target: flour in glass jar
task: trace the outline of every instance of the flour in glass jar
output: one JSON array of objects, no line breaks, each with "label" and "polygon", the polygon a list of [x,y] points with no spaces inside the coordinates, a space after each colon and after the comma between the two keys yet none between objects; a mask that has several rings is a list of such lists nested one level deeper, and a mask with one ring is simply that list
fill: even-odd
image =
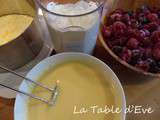
[{"label": "flour in glass jar", "polygon": [[[98,7],[97,3],[92,1],[88,2],[84,1],[85,0],[81,0],[77,2],[73,4],[74,3],[66,4],[59,4],[52,2],[48,3],[46,7],[50,12],[56,13],[57,14],[44,13],[45,16],[47,21],[48,26],[55,49],[58,52],[71,51],[82,52],[86,53],[91,54],[95,46],[98,32],[99,31],[100,15],[98,11],[92,12],[92,11],[96,10]],[[89,14],[83,15],[82,14],[88,13],[93,12]],[[60,15],[64,15],[65,16],[60,16]],[[81,16],[76,16],[76,15],[80,15]]]}]

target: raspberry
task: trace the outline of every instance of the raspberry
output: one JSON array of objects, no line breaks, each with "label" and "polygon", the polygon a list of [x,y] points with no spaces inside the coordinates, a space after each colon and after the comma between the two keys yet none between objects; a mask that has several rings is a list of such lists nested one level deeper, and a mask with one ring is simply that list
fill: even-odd
[{"label": "raspberry", "polygon": [[130,64],[133,65],[137,64],[138,60],[142,57],[142,54],[140,50],[138,49],[134,49],[136,50],[132,50],[132,55],[131,59]]},{"label": "raspberry", "polygon": [[160,31],[154,31],[152,34],[151,38],[154,43],[160,42]]},{"label": "raspberry", "polygon": [[149,65],[148,61],[140,61],[134,66],[144,71],[148,71],[150,69],[150,65]]},{"label": "raspberry", "polygon": [[152,56],[152,49],[150,48],[146,48],[145,50],[144,48],[143,59],[151,58]]},{"label": "raspberry", "polygon": [[126,48],[125,47],[121,55],[122,60],[126,61],[128,64],[130,62],[132,55],[132,54],[131,50],[130,50]]},{"label": "raspberry", "polygon": [[138,40],[134,38],[130,38],[127,43],[127,47],[131,49],[136,49],[138,47],[139,43],[139,41]]},{"label": "raspberry", "polygon": [[153,51],[153,56],[155,60],[160,60],[160,47],[157,47],[153,48],[152,53]]},{"label": "raspberry", "polygon": [[122,15],[118,13],[115,13],[110,16],[110,17],[112,20],[113,21],[120,21],[122,19]]},{"label": "raspberry", "polygon": [[133,38],[131,37],[135,38],[140,41],[144,38],[144,34],[143,34],[137,29],[128,28],[127,36]]},{"label": "raspberry", "polygon": [[128,15],[127,13],[122,16],[122,21],[127,24],[131,24],[128,22],[130,22],[130,18],[129,13]]},{"label": "raspberry", "polygon": [[119,46],[124,46],[127,41],[127,38],[123,37],[119,38],[116,38],[110,39],[112,46],[118,45]]},{"label": "raspberry", "polygon": [[143,27],[143,29],[145,29],[149,30],[149,27],[151,27],[147,24],[146,23]]},{"label": "raspberry", "polygon": [[118,21],[114,23],[113,26],[113,31],[115,35],[115,37],[120,36],[122,36],[125,32],[127,27],[126,26],[123,22]]},{"label": "raspberry", "polygon": [[150,10],[146,10],[144,13],[146,16],[152,12]]},{"label": "raspberry", "polygon": [[147,19],[151,22],[157,22],[158,20],[158,15],[154,13],[151,13],[147,15]]},{"label": "raspberry", "polygon": [[136,30],[138,29],[134,29],[130,27],[128,27],[127,31],[128,29],[127,34],[129,37],[135,37],[136,35]]},{"label": "raspberry", "polygon": [[152,32],[158,29],[159,25],[155,22],[152,22],[146,25],[144,25],[144,29],[146,29],[150,31],[151,32]]},{"label": "raspberry", "polygon": [[117,45],[120,46],[120,42],[122,42],[118,39],[111,39],[110,42],[112,46],[112,47]]},{"label": "raspberry", "polygon": [[137,48],[142,52],[140,53],[144,53],[145,52],[145,48],[141,47]]},{"label": "raspberry", "polygon": [[149,37],[145,37],[141,42],[141,44],[143,47],[147,47],[152,46],[152,42],[150,38]]}]

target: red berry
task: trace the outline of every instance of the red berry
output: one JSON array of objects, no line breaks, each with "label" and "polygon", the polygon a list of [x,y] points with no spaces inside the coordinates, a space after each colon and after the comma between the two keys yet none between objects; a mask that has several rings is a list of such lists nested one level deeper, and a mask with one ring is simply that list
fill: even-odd
[{"label": "red berry", "polygon": [[143,27],[143,29],[145,29],[149,30],[149,27],[151,27],[147,24],[146,23]]},{"label": "red berry", "polygon": [[131,49],[136,49],[138,47],[139,43],[139,41],[138,40],[134,38],[130,38],[127,43],[127,47]]},{"label": "red berry", "polygon": [[158,29],[159,25],[155,22],[151,22],[151,23],[144,25],[144,29],[146,29],[152,32]]},{"label": "red berry", "polygon": [[152,49],[150,48],[146,48],[145,50],[144,48],[143,59],[151,58],[152,56]]},{"label": "red berry", "polygon": [[153,48],[153,49],[152,53],[155,60],[160,60],[160,47],[157,47]]},{"label": "red berry", "polygon": [[151,13],[147,15],[147,19],[151,22],[157,22],[158,20],[158,15],[154,13]]},{"label": "red berry", "polygon": [[144,36],[143,37],[143,33],[142,35],[138,29],[133,29],[129,27],[128,27],[127,31],[128,29],[127,34],[127,36],[131,38],[133,38],[131,37],[135,38],[140,41],[142,40]]},{"label": "red berry", "polygon": [[141,59],[142,55],[141,51],[139,49],[136,49],[132,50],[132,57],[130,63],[130,64],[134,65],[139,61],[137,60]]},{"label": "red berry", "polygon": [[146,15],[150,14],[151,13],[150,10],[147,10],[143,13]]},{"label": "red berry", "polygon": [[160,31],[154,31],[152,34],[151,38],[154,43],[160,42]]},{"label": "red berry", "polygon": [[129,13],[128,15],[127,13],[122,16],[122,21],[127,24],[130,22],[130,18]]},{"label": "red berry", "polygon": [[130,37],[134,37],[135,34],[136,36],[136,30],[138,29],[134,29],[130,27],[128,27],[127,30],[127,35]]},{"label": "red berry", "polygon": [[113,46],[117,45],[120,46],[124,46],[126,44],[127,40],[127,38],[126,37],[123,37],[119,38],[115,38],[111,40],[111,42]]},{"label": "red berry", "polygon": [[128,64],[130,62],[132,55],[132,54],[131,50],[130,50],[126,48],[125,47],[121,56],[122,60],[126,61]]},{"label": "red berry", "polygon": [[125,32],[127,27],[126,26],[123,22],[118,21],[114,23],[113,26],[113,31],[115,35],[115,37],[117,37],[123,35]]},{"label": "red berry", "polygon": [[141,44],[143,47],[147,47],[152,46],[152,41],[149,37],[145,37],[141,42]]},{"label": "red berry", "polygon": [[115,13],[111,15],[110,18],[114,21],[120,21],[122,19],[122,15],[118,13]]},{"label": "red berry", "polygon": [[140,61],[136,64],[135,68],[136,67],[144,71],[148,71],[150,68],[150,64],[146,61]]}]

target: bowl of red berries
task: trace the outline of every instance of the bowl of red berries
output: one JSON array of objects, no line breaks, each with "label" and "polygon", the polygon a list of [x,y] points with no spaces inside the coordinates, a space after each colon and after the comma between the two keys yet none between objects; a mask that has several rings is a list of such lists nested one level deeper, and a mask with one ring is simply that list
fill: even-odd
[{"label": "bowl of red berries", "polygon": [[132,70],[144,74],[142,75],[147,75],[156,77],[160,77],[160,7],[151,6],[147,5],[142,5],[132,10],[130,9],[116,8],[111,11],[112,12],[107,13],[103,21],[103,23],[101,27],[101,33],[99,37],[102,44],[106,51],[115,59],[120,63],[128,68]]}]

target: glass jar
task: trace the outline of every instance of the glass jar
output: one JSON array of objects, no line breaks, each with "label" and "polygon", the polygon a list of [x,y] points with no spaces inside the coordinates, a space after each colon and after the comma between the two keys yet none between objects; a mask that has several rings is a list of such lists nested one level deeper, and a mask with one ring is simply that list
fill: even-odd
[{"label": "glass jar", "polygon": [[86,53],[91,54],[95,46],[99,29],[100,22],[102,9],[103,7],[103,0],[36,0],[38,4],[38,5],[42,10],[44,16],[51,36],[52,42],[57,53],[58,52],[82,52]]}]

